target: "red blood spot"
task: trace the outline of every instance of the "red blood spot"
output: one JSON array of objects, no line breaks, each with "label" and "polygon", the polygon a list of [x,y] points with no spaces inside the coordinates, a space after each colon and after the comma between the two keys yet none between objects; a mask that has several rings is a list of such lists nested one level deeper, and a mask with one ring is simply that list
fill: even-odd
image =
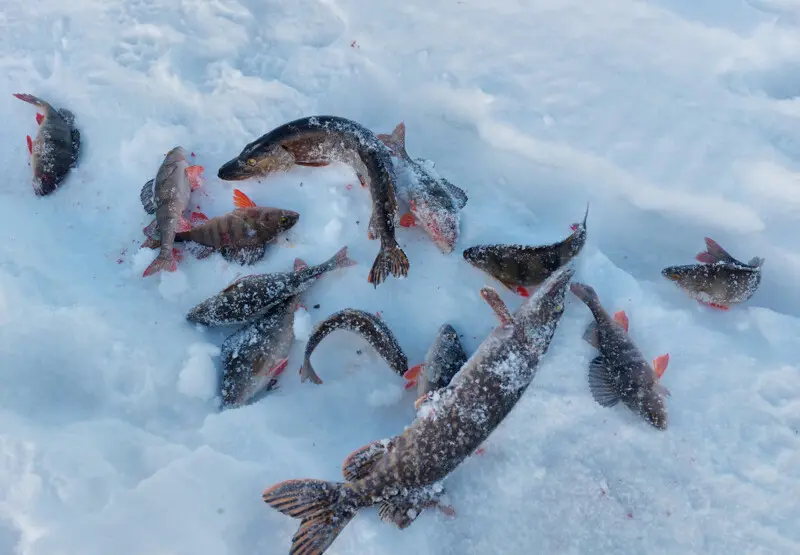
[{"label": "red blood spot", "polygon": [[485,448],[480,447],[473,453],[476,455],[484,455],[485,453]]},{"label": "red blood spot", "polygon": [[346,187],[347,191],[352,190],[352,184],[347,184]]},{"label": "red blood spot", "polygon": [[350,47],[352,48],[354,48],[358,47],[356,40],[354,40],[350,43]]},{"label": "red blood spot", "polygon": [[382,318],[380,311],[376,311],[375,314],[378,318]]},{"label": "red blood spot", "polygon": [[626,514],[628,519],[633,519],[633,516],[631,512],[630,512]]},{"label": "red blood spot", "polygon": [[193,152],[191,152],[191,157],[195,157],[195,153]]}]

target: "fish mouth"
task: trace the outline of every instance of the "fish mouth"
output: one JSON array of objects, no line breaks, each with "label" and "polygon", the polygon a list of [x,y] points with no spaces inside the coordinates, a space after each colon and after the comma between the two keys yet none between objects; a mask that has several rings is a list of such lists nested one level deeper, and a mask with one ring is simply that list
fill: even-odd
[{"label": "fish mouth", "polygon": [[680,278],[680,273],[673,267],[666,267],[661,272],[662,276],[672,281],[678,281]]},{"label": "fish mouth", "polygon": [[222,165],[219,169],[217,174],[219,179],[230,181],[240,181],[249,178],[252,174],[248,167],[237,158],[235,158]]}]

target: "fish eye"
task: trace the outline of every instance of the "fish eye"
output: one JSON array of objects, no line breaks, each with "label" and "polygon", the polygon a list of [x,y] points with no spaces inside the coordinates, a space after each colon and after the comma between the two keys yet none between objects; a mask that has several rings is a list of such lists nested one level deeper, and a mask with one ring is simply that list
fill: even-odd
[{"label": "fish eye", "polygon": [[286,223],[287,219],[285,216],[281,216],[280,219],[280,223],[282,224]]},{"label": "fish eye", "polygon": [[253,158],[249,158],[247,161],[247,164],[251,166],[255,166],[257,161]]}]

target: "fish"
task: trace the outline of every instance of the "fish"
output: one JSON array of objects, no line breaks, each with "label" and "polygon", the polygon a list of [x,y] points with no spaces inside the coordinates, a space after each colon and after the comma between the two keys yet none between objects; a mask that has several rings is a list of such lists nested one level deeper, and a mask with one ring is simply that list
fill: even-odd
[{"label": "fish", "polygon": [[728,310],[733,306],[748,300],[754,295],[760,284],[764,258],[754,256],[747,264],[734,258],[713,239],[705,237],[707,250],[696,255],[696,260],[702,264],[670,266],[662,270],[662,275],[673,282],[690,296],[702,304],[720,310]]},{"label": "fish", "polygon": [[368,229],[368,239],[380,239],[381,246],[368,275],[368,281],[376,287],[390,275],[397,277],[407,277],[410,266],[407,256],[396,240],[395,229],[398,213],[395,186],[397,180],[390,150],[371,131],[355,121],[336,116],[318,115],[298,119],[282,125],[246,145],[239,155],[222,165],[217,172],[221,180],[240,180],[289,170],[296,165],[317,167],[326,166],[333,162],[345,163],[355,171],[362,185],[369,188],[372,200],[372,213]]},{"label": "fish", "polygon": [[200,176],[204,170],[203,166],[189,164],[187,151],[182,146],[176,146],[167,153],[154,179],[145,184],[140,193],[143,206],[148,213],[155,214],[155,220],[145,229],[150,229],[152,234],[158,232],[160,239],[158,255],[143,273],[143,277],[151,276],[163,270],[172,272],[176,270],[180,255],[174,247],[175,236],[178,232],[191,230],[191,223],[183,216],[188,207],[191,191],[200,187]]},{"label": "fish", "polygon": [[15,97],[37,107],[42,113],[37,113],[36,119],[39,126],[36,138],[32,140],[29,134],[26,138],[28,149],[31,156],[31,165],[33,169],[33,188],[36,196],[46,196],[59,188],[72,169],[76,167],[81,150],[81,133],[75,126],[75,116],[71,111],[64,109],[57,110],[49,103],[31,94],[13,93]]},{"label": "fish", "polygon": [[[298,222],[300,215],[296,212],[285,209],[258,206],[242,191],[234,189],[234,203],[236,209],[226,214],[209,219],[202,214],[192,213],[192,228],[176,233],[174,242],[190,242],[194,244],[192,249],[198,258],[203,258],[218,250],[226,261],[247,265],[252,265],[264,258],[268,245],[274,242],[278,235],[292,228]],[[160,242],[151,237],[145,244],[151,248],[159,247]],[[145,230],[145,235],[153,235],[148,226]]]},{"label": "fish", "polygon": [[312,479],[291,479],[280,482],[263,491],[262,498],[269,506],[284,514],[302,520],[293,537],[289,555],[321,555],[328,549],[344,528],[361,509],[379,504],[379,518],[402,529],[409,526],[426,507],[441,507],[442,481],[486,440],[516,405],[534,378],[540,361],[546,353],[563,314],[567,289],[574,272],[572,265],[565,265],[550,276],[537,291],[516,310],[509,325],[496,327],[448,384],[420,408],[414,421],[400,434],[387,441],[376,441],[353,452],[342,465],[343,483]]},{"label": "fish", "polygon": [[463,251],[463,258],[473,266],[485,272],[502,283],[505,287],[521,296],[526,297],[530,295],[529,288],[536,287],[555,271],[577,256],[581,251],[586,241],[587,235],[586,224],[589,206],[587,205],[585,216],[582,223],[571,224],[572,233],[563,241],[543,246],[530,246],[515,244],[498,244],[473,246]]},{"label": "fish", "polygon": [[324,274],[335,269],[352,266],[357,263],[347,256],[347,247],[345,246],[329,259],[321,264],[287,272],[248,275],[237,279],[216,295],[205,300],[190,310],[186,317],[189,322],[210,326],[219,326],[246,323],[262,315],[288,298],[293,297],[307,290]]},{"label": "fish", "polygon": [[317,384],[323,383],[311,365],[310,358],[314,350],[325,337],[336,330],[347,330],[358,334],[368,341],[371,346],[377,351],[394,372],[402,376],[408,369],[408,362],[407,358],[390,328],[377,316],[368,312],[356,309],[348,308],[334,313],[325,319],[317,323],[313,329],[306,345],[303,364],[300,370],[301,382],[311,381]]},{"label": "fish", "polygon": [[293,296],[286,299],[259,318],[227,337],[221,347],[221,358],[223,369],[221,392],[223,408],[239,407],[248,403],[258,394],[277,389],[278,378],[287,366],[289,354],[294,337],[293,329],[295,312],[298,306],[297,297]]},{"label": "fish", "polygon": [[407,187],[398,187],[398,195],[406,201],[411,211],[401,216],[399,224],[404,227],[411,227],[420,224],[441,252],[448,254],[452,252],[458,240],[460,221],[460,212],[465,206],[468,200],[466,192],[446,179],[437,175],[425,166],[423,159],[411,159],[405,148],[405,124],[401,121],[390,134],[378,134],[377,136],[407,168],[410,174]]},{"label": "fish", "polygon": [[574,295],[586,304],[594,316],[594,321],[587,326],[583,337],[585,341],[599,350],[599,354],[589,362],[588,382],[593,399],[602,407],[612,407],[621,402],[657,429],[666,430],[668,426],[668,415],[665,397],[670,395],[669,390],[659,381],[669,362],[669,353],[654,358],[652,367],[646,360],[628,333],[629,319],[623,310],[612,316],[602,305],[596,292],[590,285],[574,282],[570,288]]},{"label": "fish", "polygon": [[460,341],[456,330],[449,324],[443,324],[439,329],[435,340],[427,352],[423,363],[414,366],[405,372],[403,376],[407,381],[406,390],[416,386],[418,399],[425,397],[429,392],[441,389],[449,384],[452,378],[466,362],[468,358]]}]

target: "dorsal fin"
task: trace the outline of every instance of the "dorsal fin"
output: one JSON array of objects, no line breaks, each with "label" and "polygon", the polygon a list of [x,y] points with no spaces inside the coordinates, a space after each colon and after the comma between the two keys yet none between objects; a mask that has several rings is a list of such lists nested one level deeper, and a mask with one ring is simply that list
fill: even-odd
[{"label": "dorsal fin", "polygon": [[234,189],[233,197],[234,205],[240,209],[254,207],[258,206],[244,193],[238,189]]}]

